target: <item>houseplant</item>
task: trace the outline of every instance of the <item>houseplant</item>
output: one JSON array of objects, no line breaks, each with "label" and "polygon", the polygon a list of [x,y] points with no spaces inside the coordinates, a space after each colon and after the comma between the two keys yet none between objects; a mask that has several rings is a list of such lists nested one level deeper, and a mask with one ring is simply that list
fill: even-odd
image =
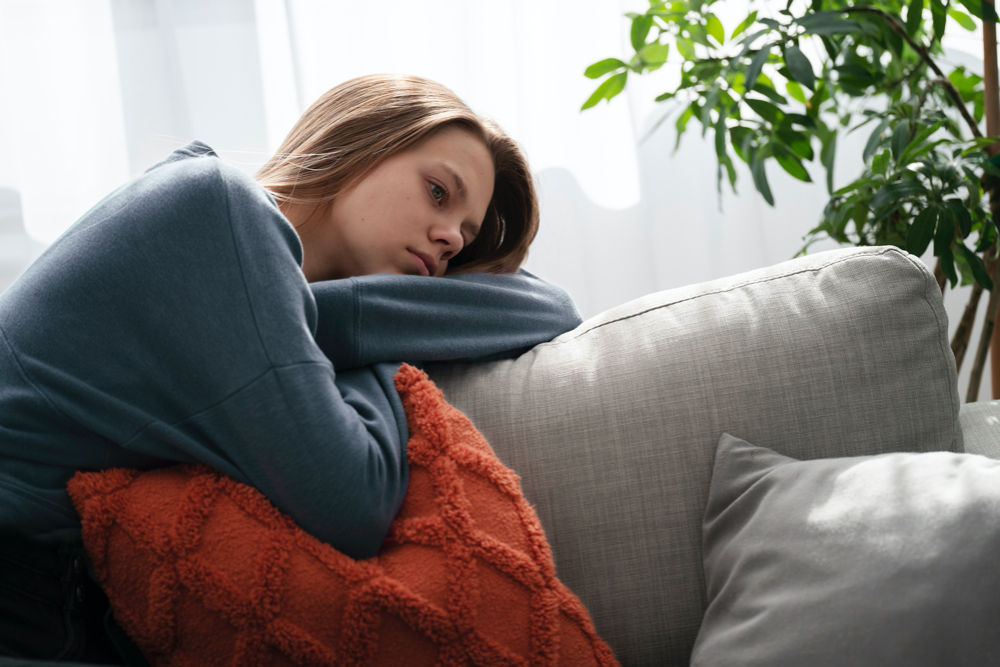
[{"label": "houseplant", "polygon": [[[1000,111],[997,107],[995,10],[986,0],[791,0],[786,4],[759,2],[729,34],[713,10],[716,0],[650,0],[646,13],[629,13],[632,54],[628,61],[610,57],[589,65],[584,75],[603,80],[581,108],[586,109],[623,92],[629,77],[656,70],[671,59],[680,65],[680,82],[655,100],[672,102],[652,130],[673,116],[678,142],[693,120],[714,136],[720,192],[724,178],[736,190],[735,158],[747,163],[758,194],[774,205],[765,166],[775,163],[798,180],[813,181],[808,163],[819,163],[830,198],[818,225],[807,234],[801,254],[822,237],[857,246],[894,244],[920,257],[931,246],[937,259],[935,274],[943,293],[946,285],[973,285],[970,300],[952,342],[957,367],[962,365],[983,288],[991,294],[966,401],[975,401],[998,306],[1000,290],[993,290],[998,255],[996,211],[990,211],[989,194],[1000,178],[997,136],[1000,132]],[[952,25],[973,31],[982,20],[987,48],[985,78],[959,67],[943,72],[941,38]],[[864,171],[851,183],[834,190],[832,176],[839,138],[858,129],[870,133],[863,151]],[[1000,354],[994,354],[994,387],[1000,388]],[[986,117],[987,133],[979,128]]]}]

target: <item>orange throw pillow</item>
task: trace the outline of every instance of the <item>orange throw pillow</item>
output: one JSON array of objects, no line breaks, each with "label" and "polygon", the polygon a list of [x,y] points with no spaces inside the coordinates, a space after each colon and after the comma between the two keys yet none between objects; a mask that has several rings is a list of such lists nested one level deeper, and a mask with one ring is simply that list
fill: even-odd
[{"label": "orange throw pillow", "polygon": [[122,469],[76,474],[67,487],[82,520],[84,544],[116,618],[153,665],[467,665],[617,665],[611,650],[598,636],[583,604],[556,578],[550,550],[537,516],[522,495],[518,477],[501,463],[468,418],[445,401],[442,393],[423,372],[405,364],[394,378],[409,420],[410,483],[404,502],[378,557],[357,561],[305,533],[255,490],[202,465],[186,464],[144,472]]}]

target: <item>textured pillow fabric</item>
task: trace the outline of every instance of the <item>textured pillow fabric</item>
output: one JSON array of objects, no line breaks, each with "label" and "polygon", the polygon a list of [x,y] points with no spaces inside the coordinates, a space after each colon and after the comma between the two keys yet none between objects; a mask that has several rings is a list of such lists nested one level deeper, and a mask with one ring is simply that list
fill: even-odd
[{"label": "textured pillow fabric", "polygon": [[709,604],[693,650],[692,665],[916,666],[1000,665],[1000,461],[976,455],[946,452],[908,453],[798,461],[723,433],[719,442],[704,521],[704,550]]},{"label": "textured pillow fabric", "polygon": [[423,372],[405,365],[395,379],[409,419],[410,486],[400,512],[378,557],[356,562],[302,531],[255,490],[203,466],[188,464],[146,472],[118,469],[97,473],[77,473],[67,488],[82,518],[84,543],[118,620],[153,665],[174,664],[456,665],[485,664],[617,665],[609,647],[598,638],[584,606],[556,579],[550,550],[534,510],[524,501],[517,476],[501,464],[485,440],[462,413],[450,406]]}]

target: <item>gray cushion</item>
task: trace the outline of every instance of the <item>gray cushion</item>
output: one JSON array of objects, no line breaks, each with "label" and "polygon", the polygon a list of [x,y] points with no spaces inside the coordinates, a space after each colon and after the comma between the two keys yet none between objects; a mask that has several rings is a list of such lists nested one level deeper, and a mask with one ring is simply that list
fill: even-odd
[{"label": "gray cushion", "polygon": [[597,629],[625,664],[686,665],[706,605],[702,564],[701,527],[716,444],[726,430],[799,458],[860,455],[902,450],[961,449],[954,359],[948,343],[947,320],[936,281],[919,259],[893,247],[825,251],[745,274],[646,296],[587,320],[576,329],[513,360],[487,364],[428,366],[428,370],[451,403],[470,416],[503,461],[520,475],[526,498],[536,507],[552,547],[559,577],[589,607]]},{"label": "gray cushion", "polygon": [[1000,458],[1000,400],[962,404],[960,412],[960,422],[965,450],[967,452],[985,455],[994,458]]},{"label": "gray cushion", "polygon": [[1000,663],[1000,491],[1000,461],[973,454],[938,452],[798,461],[726,434],[720,438],[704,522],[705,567],[709,604],[692,656],[692,666],[886,666],[995,665]]}]

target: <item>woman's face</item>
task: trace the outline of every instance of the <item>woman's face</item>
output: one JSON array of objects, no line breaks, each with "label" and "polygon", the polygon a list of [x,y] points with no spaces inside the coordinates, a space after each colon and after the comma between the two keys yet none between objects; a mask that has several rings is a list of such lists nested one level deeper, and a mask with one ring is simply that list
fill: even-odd
[{"label": "woman's face", "polygon": [[413,147],[384,161],[360,181],[341,193],[327,210],[318,212],[310,219],[308,210],[286,205],[281,209],[297,229],[304,248],[303,272],[309,282],[380,273],[442,276],[452,258],[477,235],[493,193],[494,167],[488,149],[479,139],[464,129],[451,127],[437,132]]}]

